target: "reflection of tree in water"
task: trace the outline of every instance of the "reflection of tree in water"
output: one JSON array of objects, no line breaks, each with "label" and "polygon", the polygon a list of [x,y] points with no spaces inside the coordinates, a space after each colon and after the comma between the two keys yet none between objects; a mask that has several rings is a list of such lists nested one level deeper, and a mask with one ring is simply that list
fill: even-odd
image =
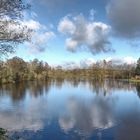
[{"label": "reflection of tree in water", "polygon": [[0,93],[3,94],[7,94],[11,97],[14,102],[17,101],[24,100],[24,98],[27,92],[27,90],[29,94],[35,97],[41,96],[43,93],[47,94],[49,90],[51,84],[51,80],[50,82],[49,80],[44,82],[42,81],[26,82],[17,83],[13,84],[9,84],[3,85],[0,89],[1,92]]},{"label": "reflection of tree in water", "polygon": [[26,92],[26,85],[27,87],[26,83],[14,83],[16,84],[11,84],[3,85],[2,88],[3,94],[7,94],[10,95],[10,96],[14,102],[15,101],[23,100],[25,96]]},{"label": "reflection of tree in water", "polygon": [[90,88],[94,93],[99,94],[104,94],[102,95],[106,96],[106,94],[113,93],[114,90],[127,90],[125,91],[129,90],[127,91],[131,90],[135,90],[135,84],[127,82],[128,81],[111,80],[107,79],[109,80],[97,81],[98,80],[94,81],[96,80],[90,81],[88,82],[90,86]]},{"label": "reflection of tree in water", "polygon": [[74,79],[69,79],[68,82],[74,87],[78,87],[78,86],[80,83],[81,82],[80,79],[76,78],[72,78]]},{"label": "reflection of tree in water", "polygon": [[130,90],[135,90],[135,84],[127,81],[119,80],[107,80],[106,83],[108,86],[110,90],[116,90],[120,89],[121,91],[121,89],[129,91]]},{"label": "reflection of tree in water", "polygon": [[35,81],[30,83],[29,84],[29,91],[32,96],[37,97],[38,97],[38,96],[43,94],[43,87],[42,82]]},{"label": "reflection of tree in water", "polygon": [[113,93],[114,90],[135,90],[135,84],[131,83],[127,82],[129,81],[109,80],[111,79],[105,80],[81,80],[77,78],[73,79],[75,78],[71,79],[58,78],[56,79],[51,80],[53,85],[54,85],[60,89],[61,87],[62,89],[62,85],[66,82],[70,83],[73,87],[78,87],[81,83],[83,86],[88,85],[89,87],[93,92],[93,93],[97,94],[101,94],[105,96],[108,94]]},{"label": "reflection of tree in water", "polygon": [[140,84],[136,84],[137,95],[139,96],[140,99]]},{"label": "reflection of tree in water", "polygon": [[99,81],[95,80],[90,80],[92,81],[89,81],[90,88],[94,93],[99,94],[103,92],[104,92],[104,81],[103,80]]},{"label": "reflection of tree in water", "polygon": [[39,81],[29,82],[28,89],[29,87],[29,92],[32,96],[37,97],[43,95],[44,93],[47,94],[51,85],[51,81],[47,80],[48,81]]},{"label": "reflection of tree in water", "polygon": [[64,78],[58,78],[54,79],[51,81],[53,85],[54,84],[57,88],[61,89],[63,84],[65,80]]}]

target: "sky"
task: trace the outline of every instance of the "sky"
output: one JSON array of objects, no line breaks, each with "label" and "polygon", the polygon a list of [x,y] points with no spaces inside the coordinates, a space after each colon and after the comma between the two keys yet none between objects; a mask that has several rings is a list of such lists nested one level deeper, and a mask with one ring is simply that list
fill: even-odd
[{"label": "sky", "polygon": [[18,46],[15,53],[9,57],[18,56],[22,58],[27,61],[32,60],[35,58],[48,62],[48,64],[53,65],[65,64],[68,65],[76,63],[79,64],[90,64],[99,60],[114,60],[118,59],[124,62],[131,63],[135,62],[140,56],[140,47],[139,43],[140,33],[140,0],[85,0],[27,0],[31,5],[31,10],[26,11],[24,15],[25,15],[24,24],[30,28],[34,30],[31,42],[26,42]]}]

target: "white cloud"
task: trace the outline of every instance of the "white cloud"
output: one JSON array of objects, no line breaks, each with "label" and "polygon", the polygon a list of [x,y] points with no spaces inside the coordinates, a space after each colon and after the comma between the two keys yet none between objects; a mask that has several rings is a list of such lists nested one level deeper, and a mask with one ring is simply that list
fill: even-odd
[{"label": "white cloud", "polygon": [[133,64],[137,62],[137,59],[136,59],[132,57],[128,57],[130,56],[123,58],[124,63],[131,64]]},{"label": "white cloud", "polygon": [[48,32],[38,33],[39,32],[34,33],[33,38],[32,36],[32,41],[33,42],[29,43],[30,48],[30,52],[32,53],[36,53],[45,51],[45,49],[49,40],[53,38],[55,35],[53,32],[49,31]]},{"label": "white cloud", "polygon": [[38,30],[43,27],[42,26],[38,21],[37,21],[30,19],[32,20],[27,20],[22,22],[22,24],[33,30]]},{"label": "white cloud", "polygon": [[109,33],[111,29],[112,28],[108,25],[101,22],[88,21],[83,15],[80,15],[72,18],[67,16],[62,19],[59,23],[58,27],[58,31],[66,35],[67,36],[66,43],[68,50],[73,52],[80,48],[84,48],[90,51],[94,54],[102,52],[106,52],[111,51],[109,39]]},{"label": "white cloud", "polygon": [[63,21],[59,23],[58,27],[58,31],[65,34],[73,34],[75,32],[76,28],[73,22],[71,20],[70,21],[68,17],[65,17],[61,20]]},{"label": "white cloud", "polygon": [[81,67],[83,68],[87,68],[91,66],[96,63],[96,62],[97,61],[92,58],[88,58],[83,60],[80,62]]},{"label": "white cloud", "polygon": [[88,58],[84,59],[78,62],[70,61],[72,62],[63,62],[62,67],[65,69],[69,69],[82,68],[88,68],[94,64],[96,63],[96,59],[95,61],[93,58]]},{"label": "white cloud", "polygon": [[46,26],[35,20],[31,20],[33,19],[27,21],[23,21],[22,23],[23,25],[28,27],[29,29],[33,30],[31,40],[32,41],[27,43],[27,44],[29,47],[31,53],[37,53],[45,51],[47,44],[51,38],[52,40],[53,36],[54,38],[55,36],[54,32],[48,30]]},{"label": "white cloud", "polygon": [[76,48],[78,44],[78,42],[74,40],[70,39],[72,38],[68,38],[67,37],[66,42],[67,49],[73,52],[75,52]]},{"label": "white cloud", "polygon": [[105,59],[108,63],[110,61],[114,64],[129,64],[127,65],[135,64],[137,60],[138,59],[134,59],[136,58],[129,56],[125,56],[127,57],[119,58],[112,58],[110,57]]},{"label": "white cloud", "polygon": [[107,62],[111,61],[112,59],[112,57],[109,57],[105,59]]},{"label": "white cloud", "polygon": [[63,62],[62,67],[65,69],[71,69],[80,68],[80,64],[77,62],[72,61],[70,62]]},{"label": "white cloud", "polygon": [[31,19],[30,20],[26,20],[21,22],[22,24],[22,25],[26,26],[32,30],[37,31],[41,30],[42,31],[46,30],[44,31],[48,30],[47,26],[42,24],[38,21]]}]

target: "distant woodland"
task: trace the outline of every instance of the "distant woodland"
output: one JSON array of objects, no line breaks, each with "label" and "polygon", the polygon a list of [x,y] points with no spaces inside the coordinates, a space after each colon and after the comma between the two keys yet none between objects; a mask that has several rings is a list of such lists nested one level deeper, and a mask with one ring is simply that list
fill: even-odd
[{"label": "distant woodland", "polygon": [[18,57],[14,57],[5,61],[0,61],[0,84],[8,83],[12,83],[24,81],[30,81],[39,80],[44,81],[50,79],[78,79],[82,80],[83,79],[87,79],[98,80],[98,81],[106,79],[118,79],[139,81],[140,79],[140,58],[137,62],[136,66],[134,65],[123,64],[121,65],[116,65],[111,62],[106,62],[105,60],[98,62],[90,67],[86,68],[62,69],[64,68],[60,66],[54,67],[49,66],[47,62],[40,61],[37,59],[32,60],[34,61],[26,62],[22,59]]}]

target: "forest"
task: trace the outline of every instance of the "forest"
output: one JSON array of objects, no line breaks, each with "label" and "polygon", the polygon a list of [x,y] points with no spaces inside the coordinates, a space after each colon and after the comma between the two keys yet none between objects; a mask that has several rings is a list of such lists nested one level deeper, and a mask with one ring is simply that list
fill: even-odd
[{"label": "forest", "polygon": [[86,79],[98,80],[111,79],[119,79],[135,81],[139,81],[140,79],[140,58],[137,62],[136,66],[134,65],[123,64],[121,65],[116,65],[111,62],[106,62],[105,60],[98,62],[87,68],[81,68],[65,69],[61,66],[59,66],[53,67],[49,66],[47,62],[40,61],[37,59],[31,60],[33,61],[25,62],[22,58],[16,57],[12,57],[14,58],[9,59],[6,61],[0,61],[0,84],[8,83],[12,83],[24,81],[30,81],[39,80],[44,81],[50,79],[81,79],[79,80]]}]

